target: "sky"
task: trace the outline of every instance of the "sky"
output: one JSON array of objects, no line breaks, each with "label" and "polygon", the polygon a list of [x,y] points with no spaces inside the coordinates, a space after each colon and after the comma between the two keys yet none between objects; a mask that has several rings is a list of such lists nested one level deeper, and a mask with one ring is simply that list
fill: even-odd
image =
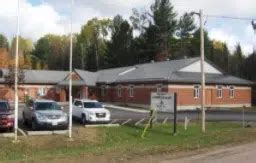
[{"label": "sky", "polygon": [[[71,0],[20,0],[20,32],[23,37],[29,38],[35,41],[39,38],[48,33],[57,34],[68,34],[70,30],[69,21],[70,23],[70,9]],[[79,32],[82,25],[84,24],[90,19],[94,17],[105,18],[112,18],[116,15],[119,14],[128,19],[132,12],[132,8],[136,8],[142,11],[149,9],[154,0],[74,0],[73,17],[73,28],[74,32]],[[203,10],[205,15],[219,15],[237,17],[248,17],[256,20],[256,0],[195,0],[170,0],[174,6],[175,11],[180,15],[186,12]],[[230,50],[234,50],[235,44],[240,43],[244,53],[246,55],[253,51],[253,47],[256,43],[256,39],[250,21],[214,18],[205,16],[205,28],[208,30],[210,38],[223,41],[227,43]],[[7,36],[10,40],[15,35],[16,29],[17,1],[19,0],[0,0],[0,32]],[[198,25],[198,18],[195,17],[196,22]]]}]

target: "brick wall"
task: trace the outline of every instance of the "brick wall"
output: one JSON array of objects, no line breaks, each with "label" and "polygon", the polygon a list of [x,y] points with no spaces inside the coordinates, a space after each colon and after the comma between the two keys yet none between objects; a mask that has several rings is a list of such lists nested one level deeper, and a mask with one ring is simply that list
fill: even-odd
[{"label": "brick wall", "polygon": [[[249,87],[235,87],[235,94],[233,98],[232,99],[229,95],[229,89],[227,86],[223,86],[223,93],[222,98],[218,98],[217,95],[217,90],[215,85],[211,85],[206,87],[206,91],[205,92],[206,96],[206,100],[205,101],[207,106],[215,106],[234,105],[251,104],[251,88]],[[194,98],[194,89],[192,85],[169,85],[169,92],[176,92],[177,94],[178,100],[177,102],[179,106],[193,106],[200,105],[201,98]]]},{"label": "brick wall", "polygon": [[[157,84],[140,84],[134,85],[134,96],[132,97],[129,96],[129,83],[121,85],[121,97],[119,97],[117,92],[118,88],[118,85],[106,86],[105,90],[105,96],[101,96],[101,89],[98,89],[97,94],[97,98],[101,101],[110,102],[114,102],[124,104],[150,105],[150,100],[151,92],[157,92]],[[229,89],[227,86],[223,86],[223,93],[222,98],[217,98],[217,92],[216,85],[211,85],[206,87],[206,106],[218,106],[222,107],[227,106],[240,106],[244,105],[249,106],[251,103],[251,87],[244,87],[240,86],[235,88],[235,94],[233,99],[229,95]],[[194,97],[194,85],[174,85],[172,84],[168,85],[166,84],[162,86],[162,92],[176,92],[178,97],[177,102],[178,106],[199,106],[201,99]]]}]

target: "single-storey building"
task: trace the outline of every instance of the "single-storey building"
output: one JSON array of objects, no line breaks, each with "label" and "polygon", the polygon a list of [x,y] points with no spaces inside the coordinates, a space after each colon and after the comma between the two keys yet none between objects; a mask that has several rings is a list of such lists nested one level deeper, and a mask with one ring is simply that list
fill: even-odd
[{"label": "single-storey building", "polygon": [[[84,98],[97,99],[104,102],[114,103],[122,105],[141,107],[149,107],[150,103],[151,92],[177,92],[178,101],[177,99],[178,109],[194,109],[200,106],[200,85],[201,79],[200,58],[192,58],[188,59],[173,60],[160,62],[141,64],[132,66],[102,70],[95,72],[80,70],[75,69],[72,74],[73,86],[73,90],[72,94],[74,98]],[[227,74],[214,65],[210,61],[205,61],[206,83],[206,107],[234,107],[251,106],[252,92],[251,90],[252,82],[236,77]],[[35,98],[36,97],[52,98],[52,99],[63,102],[69,100],[68,94],[69,72],[59,71],[31,70],[25,70],[25,79],[24,83],[20,85],[20,98],[28,96]],[[0,75],[0,98],[5,98],[10,99],[14,96],[10,92],[10,88],[7,87]],[[5,68],[4,72],[3,74],[7,73]]]}]

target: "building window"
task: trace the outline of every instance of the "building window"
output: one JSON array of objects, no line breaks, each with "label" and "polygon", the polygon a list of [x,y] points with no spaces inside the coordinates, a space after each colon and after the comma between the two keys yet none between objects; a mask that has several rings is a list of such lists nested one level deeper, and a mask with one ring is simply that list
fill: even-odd
[{"label": "building window", "polygon": [[38,89],[38,95],[41,96],[45,96],[46,94],[46,89],[42,87]]},{"label": "building window", "polygon": [[129,96],[130,97],[134,97],[134,86],[132,85],[130,85],[128,90]]},{"label": "building window", "polygon": [[118,97],[122,97],[122,86],[120,84],[117,88],[117,95]]},{"label": "building window", "polygon": [[161,93],[162,91],[162,86],[163,88],[162,84],[158,84],[156,85],[157,93]]},{"label": "building window", "polygon": [[101,88],[101,96],[104,97],[106,93],[106,88],[107,87],[103,86]]},{"label": "building window", "polygon": [[223,96],[223,90],[222,86],[218,85],[217,88],[217,98],[222,98]]},{"label": "building window", "polygon": [[230,86],[229,89],[229,96],[230,98],[234,98],[235,94],[235,90],[234,86]]},{"label": "building window", "polygon": [[201,91],[200,87],[201,89],[200,85],[195,85],[194,88],[194,98],[198,99],[199,97],[200,99],[200,89]]}]

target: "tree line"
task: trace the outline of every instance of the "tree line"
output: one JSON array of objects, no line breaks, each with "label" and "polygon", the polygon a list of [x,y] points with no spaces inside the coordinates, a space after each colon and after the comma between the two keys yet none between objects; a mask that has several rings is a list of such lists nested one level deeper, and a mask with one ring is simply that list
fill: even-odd
[{"label": "tree line", "polygon": [[[195,57],[200,56],[200,29],[196,26],[194,18],[191,13],[185,13],[179,18],[172,3],[168,0],[155,0],[149,9],[141,11],[137,9],[132,9],[132,14],[128,21],[118,14],[112,19],[105,19],[93,18],[83,25],[79,33],[74,34],[74,40],[73,45],[74,49],[73,60],[73,68],[95,71],[102,69],[133,65],[137,64],[150,62],[157,59],[163,60],[167,60]],[[68,70],[69,66],[69,35],[59,35],[47,34],[39,39],[34,43],[28,39],[20,37],[20,52],[23,57],[24,66],[27,68],[39,69]],[[207,59],[229,74],[245,78],[252,80],[256,80],[256,75],[253,71],[256,61],[256,54],[251,54],[247,56],[243,55],[239,42],[232,53],[224,42],[209,39],[207,30],[204,31],[205,45],[205,54]],[[15,38],[9,43],[5,36],[0,34],[0,48],[6,48],[13,55],[15,44]]]}]

